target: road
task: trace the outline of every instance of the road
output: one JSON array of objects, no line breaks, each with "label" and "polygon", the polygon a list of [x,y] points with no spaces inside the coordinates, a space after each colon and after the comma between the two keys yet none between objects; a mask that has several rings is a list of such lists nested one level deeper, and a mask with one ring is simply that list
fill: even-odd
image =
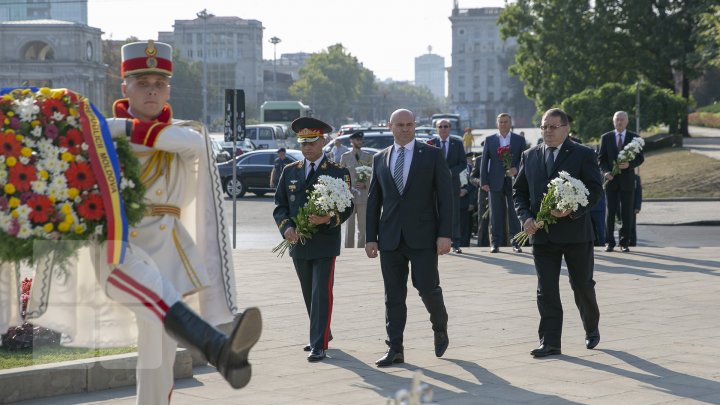
[{"label": "road", "polygon": [[[643,203],[643,211],[638,220],[641,224],[638,228],[638,246],[654,247],[670,246],[681,247],[694,247],[717,246],[717,241],[720,237],[720,226],[687,226],[682,223],[695,223],[694,217],[687,217],[685,221],[676,221],[684,215],[696,214],[700,218],[717,220],[718,214],[712,208],[718,201],[691,202],[685,201],[648,201]],[[270,249],[282,240],[272,217],[274,203],[273,196],[257,197],[249,193],[247,197],[237,200],[236,229],[236,249],[240,250],[263,249]],[[227,222],[231,227],[232,221],[232,199],[226,199],[224,206]]]}]

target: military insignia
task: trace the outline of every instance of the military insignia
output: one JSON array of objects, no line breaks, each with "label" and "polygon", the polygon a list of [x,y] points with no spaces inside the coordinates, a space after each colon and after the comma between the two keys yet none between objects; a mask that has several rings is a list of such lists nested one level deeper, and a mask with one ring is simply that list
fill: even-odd
[{"label": "military insignia", "polygon": [[145,50],[145,54],[149,57],[153,57],[157,55],[157,49],[155,48],[154,41],[152,40],[148,40],[148,42],[147,46]]},{"label": "military insignia", "polygon": [[288,190],[291,192],[295,192],[297,187],[295,184],[291,184],[288,186]]},{"label": "military insignia", "polygon": [[150,57],[146,59],[146,66],[149,68],[155,68],[157,67],[158,63],[157,59],[153,57]]},{"label": "military insignia", "polygon": [[327,160],[325,160],[321,166],[319,167],[324,170],[327,169]]},{"label": "military insignia", "polygon": [[290,195],[289,198],[290,202],[294,202],[296,198],[294,194],[292,195]]}]

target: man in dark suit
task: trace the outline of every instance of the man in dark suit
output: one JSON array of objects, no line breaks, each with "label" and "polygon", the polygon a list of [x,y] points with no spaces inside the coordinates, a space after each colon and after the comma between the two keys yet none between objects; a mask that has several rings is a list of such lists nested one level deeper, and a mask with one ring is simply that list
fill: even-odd
[{"label": "man in dark suit", "polygon": [[325,358],[329,340],[331,340],[330,325],[333,301],[332,291],[334,278],[335,259],[340,254],[341,234],[341,225],[353,212],[352,205],[342,212],[324,216],[310,215],[307,219],[312,223],[318,225],[318,231],[303,243],[299,243],[299,237],[296,231],[295,219],[300,208],[305,206],[309,194],[320,176],[324,175],[344,179],[350,188],[351,184],[349,171],[336,165],[323,154],[324,134],[331,131],[331,127],[322,121],[312,118],[304,117],[294,120],[291,127],[296,133],[305,159],[286,166],[280,177],[275,195],[275,207],[273,215],[282,237],[295,244],[289,249],[300,284],[305,304],[310,320],[309,345],[304,348],[309,352],[308,361],[315,362]]},{"label": "man in dark suit", "polygon": [[[523,230],[529,234],[538,281],[537,290],[537,303],[541,319],[538,330],[540,346],[530,352],[535,357],[561,354],[561,341],[563,314],[559,290],[559,279],[563,257],[567,266],[570,281],[586,334],[585,344],[588,349],[596,347],[600,340],[599,325],[599,313],[594,286],[593,273],[594,261],[593,242],[594,236],[589,211],[602,194],[602,178],[596,164],[596,155],[593,150],[568,139],[568,119],[564,111],[555,108],[549,110],[543,115],[541,127],[544,143],[523,152],[518,174],[513,185],[513,197],[517,213],[523,225]],[[547,232],[536,225],[535,219],[551,179],[558,177],[559,171],[565,171],[571,176],[583,182],[589,192],[588,205],[575,211],[552,211],[552,215],[557,218],[557,223],[550,225]]]},{"label": "man in dark suit", "polygon": [[[489,229],[489,212],[487,216],[485,214],[488,209],[488,193],[480,187],[480,169],[482,158],[481,154],[474,159],[474,166],[471,175],[471,179],[477,190],[477,229],[477,247],[485,247],[490,246]],[[484,140],[480,145],[484,147]]]},{"label": "man in dark suit", "polygon": [[460,247],[469,247],[470,244],[473,214],[476,208],[477,198],[477,188],[472,181],[471,174],[474,168],[473,161],[475,155],[472,151],[466,154],[466,169],[459,175],[465,178],[461,179],[459,211],[460,213],[459,218],[461,235],[460,242]]},{"label": "man in dark suit", "polygon": [[606,247],[605,252],[614,251],[615,243],[614,233],[616,216],[619,208],[622,225],[619,231],[619,242],[622,252],[629,252],[630,236],[633,219],[635,184],[635,174],[634,169],[644,162],[643,152],[638,153],[632,161],[619,164],[620,174],[613,176],[612,172],[613,164],[617,158],[620,151],[635,138],[640,135],[627,130],[628,116],[625,111],[617,111],[613,117],[614,130],[601,135],[598,158],[600,167],[606,180],[605,191],[607,204],[605,234]]},{"label": "man in dark suit", "polygon": [[452,176],[453,212],[452,247],[454,253],[462,253],[460,246],[461,233],[460,216],[460,196],[461,184],[459,175],[467,167],[466,163],[465,152],[462,140],[450,136],[451,124],[449,120],[441,119],[436,124],[436,128],[439,136],[427,143],[438,147],[442,150]]},{"label": "man in dark suit", "polygon": [[385,293],[387,344],[389,348],[383,357],[376,361],[377,366],[382,367],[404,362],[403,337],[407,314],[406,301],[409,263],[412,269],[412,281],[430,315],[434,337],[435,354],[438,358],[443,355],[449,343],[447,328],[448,317],[439,280],[438,256],[450,252],[452,229],[452,189],[450,172],[440,149],[415,140],[415,124],[413,112],[401,108],[392,113],[389,123],[395,143],[374,156],[373,172],[367,204],[366,255],[374,259],[380,251],[380,261]]},{"label": "man in dark suit", "polygon": [[[497,123],[498,133],[487,137],[484,142],[480,171],[481,188],[489,194],[490,220],[492,240],[491,254],[499,252],[499,247],[505,244],[506,236],[511,238],[520,232],[520,224],[513,207],[512,196],[512,178],[517,174],[521,155],[525,148],[525,138],[511,132],[512,121],[510,114],[502,113],[497,116]],[[510,169],[506,169],[498,152],[498,148],[508,146],[511,157]],[[522,251],[521,247],[512,241],[513,250],[518,253]],[[506,224],[510,234],[506,235]]]}]

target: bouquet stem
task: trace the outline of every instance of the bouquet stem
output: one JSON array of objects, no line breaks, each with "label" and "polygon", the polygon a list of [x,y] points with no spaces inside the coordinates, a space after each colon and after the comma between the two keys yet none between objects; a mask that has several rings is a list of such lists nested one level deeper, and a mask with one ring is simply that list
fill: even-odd
[{"label": "bouquet stem", "polygon": [[311,239],[311,235],[298,234],[299,238],[297,242],[292,242],[286,239],[282,241],[272,249],[272,253],[277,253],[277,257],[283,257],[285,253],[290,247],[299,243],[303,245],[305,244],[307,240]]}]

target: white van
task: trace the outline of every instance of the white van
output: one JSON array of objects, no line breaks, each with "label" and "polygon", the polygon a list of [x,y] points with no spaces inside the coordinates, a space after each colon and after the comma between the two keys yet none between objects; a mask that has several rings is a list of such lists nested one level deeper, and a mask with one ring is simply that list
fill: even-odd
[{"label": "white van", "polygon": [[251,140],[256,145],[258,149],[274,149],[282,147],[288,147],[287,142],[287,134],[281,125],[271,124],[260,124],[256,125],[246,125],[245,138]]}]

